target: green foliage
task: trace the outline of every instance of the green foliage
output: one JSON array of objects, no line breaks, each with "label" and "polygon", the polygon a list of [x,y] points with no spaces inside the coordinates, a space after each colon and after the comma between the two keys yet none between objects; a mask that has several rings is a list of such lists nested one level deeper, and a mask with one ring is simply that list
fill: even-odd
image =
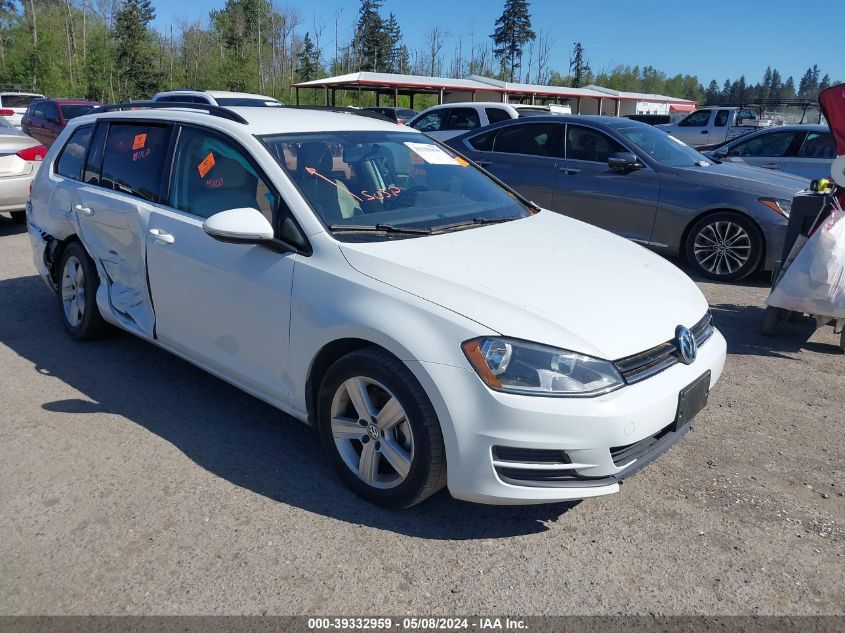
[{"label": "green foliage", "polygon": [[154,61],[155,57],[154,38],[149,25],[156,15],[151,0],[124,0],[115,15],[114,37],[115,41],[115,55],[118,71],[118,98],[125,99],[151,97],[160,83]]}]

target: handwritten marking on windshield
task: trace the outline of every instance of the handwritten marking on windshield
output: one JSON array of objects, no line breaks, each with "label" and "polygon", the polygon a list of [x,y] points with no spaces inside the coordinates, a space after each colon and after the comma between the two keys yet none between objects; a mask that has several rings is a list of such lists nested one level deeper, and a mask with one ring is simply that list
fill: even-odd
[{"label": "handwritten marking on windshield", "polygon": [[351,196],[359,202],[364,202],[361,198],[352,193],[344,187],[342,187],[337,183],[321,174],[314,168],[310,167],[306,167],[305,170],[308,174],[315,176],[334,186],[339,190]]}]

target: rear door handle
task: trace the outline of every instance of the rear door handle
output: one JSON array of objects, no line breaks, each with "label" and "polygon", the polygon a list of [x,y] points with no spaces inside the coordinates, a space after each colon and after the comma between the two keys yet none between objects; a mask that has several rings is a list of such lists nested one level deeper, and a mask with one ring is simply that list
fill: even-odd
[{"label": "rear door handle", "polygon": [[484,167],[492,165],[492,161],[486,160],[479,160],[475,161],[478,166]]},{"label": "rear door handle", "polygon": [[166,244],[171,244],[175,242],[175,239],[173,235],[161,229],[154,228],[149,230],[149,233],[159,242]]},{"label": "rear door handle", "polygon": [[94,214],[93,209],[80,204],[78,204],[73,207],[77,212],[87,216],[90,216]]},{"label": "rear door handle", "polygon": [[703,130],[702,129],[701,134],[707,134],[710,132],[707,130]]},{"label": "rear door handle", "polygon": [[762,165],[763,168],[770,169],[780,169],[782,168],[782,164],[776,163],[767,163]]},{"label": "rear door handle", "polygon": [[583,170],[567,167],[561,167],[558,169],[568,175],[574,175],[579,173]]}]

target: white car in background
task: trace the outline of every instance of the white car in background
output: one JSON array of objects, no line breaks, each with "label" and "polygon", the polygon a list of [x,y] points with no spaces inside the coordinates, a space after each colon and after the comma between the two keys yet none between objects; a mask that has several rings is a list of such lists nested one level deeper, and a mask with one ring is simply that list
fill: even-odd
[{"label": "white car in background", "polygon": [[209,112],[186,108],[105,111],[73,119],[51,149],[34,183],[28,221],[36,268],[58,297],[57,308],[69,334],[78,340],[96,337],[109,323],[169,350],[318,429],[326,451],[342,479],[365,499],[390,507],[407,507],[446,486],[455,497],[478,502],[521,504],[571,500],[618,492],[620,481],[658,457],[684,435],[722,372],[726,347],[698,287],[674,265],[623,238],[532,205],[459,156],[412,129],[352,114],[290,109],[234,108]]},{"label": "white car in background", "polygon": [[179,89],[160,92],[153,96],[152,101],[157,102],[175,102],[205,104],[223,107],[244,107],[248,106],[255,107],[282,107],[283,103],[272,97],[250,93],[222,91],[211,91],[191,89]]},{"label": "white car in background", "polygon": [[25,222],[25,211],[30,191],[30,185],[48,149],[38,141],[27,135],[0,117],[0,213],[7,213],[11,215],[12,220],[21,223]]},{"label": "white car in background", "polygon": [[[518,104],[509,104],[498,102],[462,102],[458,103],[438,105],[428,108],[406,123],[409,126],[439,140],[446,140],[469,131],[507,120],[518,118],[522,116],[558,114],[564,110],[552,110],[551,106],[534,106]],[[559,108],[568,108],[568,106],[555,106]]]},{"label": "white car in background", "polygon": [[43,94],[13,91],[4,91],[0,93],[0,115],[14,127],[20,128],[22,118],[30,104],[37,100],[45,98]]}]

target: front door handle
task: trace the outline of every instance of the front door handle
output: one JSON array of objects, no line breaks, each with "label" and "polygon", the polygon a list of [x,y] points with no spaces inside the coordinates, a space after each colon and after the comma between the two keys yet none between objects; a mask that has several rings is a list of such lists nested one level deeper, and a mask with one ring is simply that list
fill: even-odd
[{"label": "front door handle", "polygon": [[475,160],[476,164],[482,167],[486,167],[492,165],[492,161],[486,160]]},{"label": "front door handle", "polygon": [[568,175],[575,175],[579,173],[583,170],[567,167],[561,167],[558,169]]},{"label": "front door handle", "polygon": [[94,210],[81,204],[78,204],[73,207],[77,212],[84,215],[89,216],[94,215]]},{"label": "front door handle", "polygon": [[767,163],[762,165],[763,168],[770,169],[780,169],[782,168],[782,164],[776,163]]},{"label": "front door handle", "polygon": [[701,134],[707,134],[710,132],[707,130],[703,130],[702,129]]},{"label": "front door handle", "polygon": [[149,233],[159,242],[165,244],[171,244],[175,242],[175,239],[173,235],[161,229],[154,228],[149,230]]}]

